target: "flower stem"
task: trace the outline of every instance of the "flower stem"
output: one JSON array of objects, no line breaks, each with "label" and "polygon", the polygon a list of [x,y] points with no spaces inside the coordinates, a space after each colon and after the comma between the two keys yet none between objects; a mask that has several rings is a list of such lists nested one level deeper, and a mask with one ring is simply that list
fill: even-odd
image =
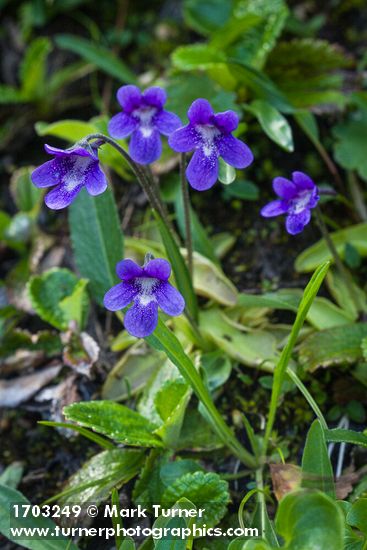
[{"label": "flower stem", "polygon": [[186,157],[185,153],[182,153],[180,161],[180,169],[181,187],[183,203],[184,214],[185,230],[185,237],[187,253],[188,263],[188,268],[191,278],[193,275],[193,248],[191,227],[190,210],[190,203],[188,183],[186,179],[185,173],[186,165]]},{"label": "flower stem", "polygon": [[323,428],[324,429],[328,429],[327,423],[322,413],[315,400],[294,371],[288,366],[286,371],[288,375],[295,384],[299,390],[303,395],[319,420]]},{"label": "flower stem", "polygon": [[124,158],[131,168],[148,199],[153,209],[157,211],[163,219],[165,224],[172,230],[172,226],[166,215],[165,211],[163,211],[160,201],[157,197],[153,190],[152,185],[142,167],[133,161],[129,154],[113,139],[101,133],[89,134],[85,139],[85,141],[99,140],[110,145],[118,151],[120,155]]},{"label": "flower stem", "polygon": [[166,206],[161,197],[159,185],[157,179],[154,175],[149,165],[143,168],[144,173],[145,171],[146,178],[150,185],[152,192],[154,195],[157,202],[160,206],[160,213],[165,222],[170,229],[170,230],[178,243],[179,240],[171,222],[169,218],[169,214]]},{"label": "flower stem", "polygon": [[348,181],[350,193],[357,213],[361,221],[363,222],[367,221],[367,210],[363,195],[360,188],[357,178],[354,172],[350,171],[348,174]]},{"label": "flower stem", "polygon": [[335,264],[344,283],[350,294],[352,300],[358,312],[361,308],[358,297],[356,294],[354,287],[354,282],[350,274],[343,264],[328,230],[323,218],[320,207],[316,205],[315,210],[317,222],[321,233],[331,254]]}]

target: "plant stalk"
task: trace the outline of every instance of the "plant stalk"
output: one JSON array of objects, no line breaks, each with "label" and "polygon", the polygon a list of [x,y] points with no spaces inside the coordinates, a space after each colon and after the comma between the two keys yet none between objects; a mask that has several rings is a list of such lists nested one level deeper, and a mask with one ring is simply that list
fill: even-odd
[{"label": "plant stalk", "polygon": [[361,308],[357,295],[354,288],[354,282],[350,274],[343,264],[328,230],[323,218],[320,207],[317,205],[315,208],[316,217],[319,228],[323,238],[324,238],[328,248],[331,254],[337,269],[349,292],[351,298],[358,312]]},{"label": "plant stalk", "polygon": [[186,156],[183,152],[180,159],[180,170],[181,188],[183,203],[184,214],[185,232],[185,241],[187,253],[188,267],[189,272],[191,277],[193,276],[193,248],[191,227],[190,210],[190,201],[188,183],[186,179],[185,171],[186,167]]},{"label": "plant stalk", "polygon": [[367,221],[367,210],[363,195],[360,188],[357,178],[354,172],[350,171],[348,174],[348,181],[350,193],[357,213],[361,221],[363,222]]},{"label": "plant stalk", "polygon": [[126,161],[128,163],[145,193],[153,209],[155,209],[160,215],[169,229],[172,231],[172,226],[163,208],[162,207],[160,199],[155,194],[153,187],[146,174],[146,173],[142,167],[133,161],[129,154],[113,139],[101,133],[89,134],[85,139],[85,141],[99,140],[110,145],[115,148]]}]

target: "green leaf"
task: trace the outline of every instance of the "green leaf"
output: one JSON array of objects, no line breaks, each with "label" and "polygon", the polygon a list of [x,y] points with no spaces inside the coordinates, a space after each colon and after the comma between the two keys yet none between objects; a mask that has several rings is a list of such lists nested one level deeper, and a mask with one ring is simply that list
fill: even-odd
[{"label": "green leaf", "polygon": [[329,291],[331,295],[338,304],[347,314],[351,316],[352,320],[356,320],[359,315],[356,305],[351,299],[351,289],[358,300],[359,305],[363,311],[367,311],[367,298],[366,294],[352,279],[347,283],[336,268],[329,270],[326,280]]},{"label": "green leaf", "polygon": [[176,450],[185,450],[189,449],[192,451],[211,451],[223,447],[223,442],[206,419],[195,409],[187,409]]},{"label": "green leaf", "polygon": [[317,549],[344,550],[344,545],[343,541],[344,533],[344,520],[343,513],[334,501],[328,496],[321,492],[304,490],[288,494],[281,500],[276,517],[276,526],[277,532],[285,539],[285,544],[284,548],[288,550],[306,550]]},{"label": "green leaf", "polygon": [[[362,257],[367,257],[367,223],[362,223],[331,233],[331,237],[334,243],[340,257],[343,258],[345,253],[345,246],[348,243],[354,247]],[[303,251],[297,258],[295,264],[295,269],[299,272],[308,272],[313,270],[321,263],[330,260],[332,261],[332,256],[324,240],[322,239],[315,244]]]},{"label": "green leaf", "polygon": [[179,459],[172,462],[168,462],[161,467],[160,472],[160,476],[162,481],[167,487],[173,484],[175,481],[188,473],[192,473],[198,471],[204,471],[203,467],[198,462],[191,459]]},{"label": "green leaf", "polygon": [[279,397],[280,397],[288,365],[291,359],[292,352],[298,338],[299,333],[305,321],[307,315],[315,297],[324,279],[329,268],[329,263],[324,263],[317,269],[311,278],[305,290],[287,343],[283,350],[275,368],[269,415],[266,427],[265,438],[266,443],[269,440],[273,426],[277,410]]},{"label": "green leaf", "polygon": [[96,197],[92,197],[83,189],[69,209],[69,220],[72,244],[76,263],[81,274],[89,279],[91,292],[98,303],[102,304],[104,295],[107,290],[117,283],[117,277],[115,273],[116,264],[123,258],[123,237],[118,216],[117,209],[112,192],[109,188],[102,194]]},{"label": "green leaf", "polygon": [[228,483],[221,479],[218,474],[198,471],[192,473],[188,473],[176,480],[164,493],[162,497],[162,505],[167,508],[173,506],[176,501],[184,497],[192,502],[198,508],[205,508],[202,517],[195,518],[196,523],[199,527],[205,524],[208,526],[214,526],[222,519],[226,512],[229,501]]},{"label": "green leaf", "polygon": [[59,307],[61,311],[64,318],[76,321],[79,327],[84,328],[86,320],[86,314],[88,306],[88,300],[86,290],[88,283],[88,279],[80,279],[77,283],[71,295],[64,298],[59,302]]},{"label": "green leaf", "polygon": [[80,56],[87,61],[94,64],[97,67],[104,72],[115,78],[120,82],[125,83],[135,83],[136,79],[134,74],[130,70],[111,50],[99,44],[94,43],[84,38],[68,34],[60,34],[55,36],[55,42],[59,48],[68,50]]},{"label": "green leaf", "polygon": [[[30,503],[21,493],[16,490],[0,484],[0,532],[8,539],[16,544],[16,549],[20,546],[33,550],[78,550],[78,547],[71,541],[62,536],[56,537],[55,529],[56,525],[52,520],[43,516],[36,517],[30,514],[25,517],[16,518],[14,513],[10,513],[14,510],[14,505],[17,504],[21,507],[23,505],[30,505]],[[47,538],[39,538],[39,536],[22,538],[12,535],[10,531],[10,526],[13,528],[36,529],[46,529],[50,532]],[[51,536],[54,532],[54,537]]]},{"label": "green leaf", "polygon": [[49,135],[66,140],[73,143],[84,138],[88,135],[96,132],[96,128],[93,124],[78,120],[67,119],[59,121],[50,124],[45,122],[37,122],[35,126],[36,131],[39,136]]},{"label": "green leaf", "polygon": [[259,198],[259,189],[257,185],[252,182],[243,180],[238,179],[228,187],[224,188],[223,193],[225,198],[238,198],[243,200],[254,201]]},{"label": "green leaf", "polygon": [[144,388],[149,378],[155,373],[162,363],[163,354],[155,351],[146,352],[145,348],[140,345],[134,346],[128,350],[108,374],[102,388],[102,398],[120,401],[134,395]]},{"label": "green leaf", "polygon": [[272,550],[273,547],[269,546],[268,542],[261,540],[248,540],[248,538],[239,537],[239,538],[233,540],[228,546],[228,550]]},{"label": "green leaf", "polygon": [[11,178],[10,188],[16,205],[19,211],[30,212],[34,209],[37,214],[39,209],[43,195],[43,191],[32,184],[30,176],[33,169],[29,167],[24,167],[14,171]]},{"label": "green leaf", "polygon": [[155,407],[164,424],[154,432],[159,435],[167,447],[175,448],[179,440],[181,430],[187,405],[191,396],[191,390],[185,381],[181,379],[171,380],[166,382],[157,393],[155,397]]},{"label": "green leaf", "polygon": [[240,457],[244,464],[253,466],[256,464],[254,458],[241,446],[228,427],[212,401],[209,393],[194,365],[191,360],[185,353],[179,341],[173,333],[159,320],[157,327],[153,334],[145,339],[154,348],[165,352],[167,356],[176,366],[184,378],[193,390],[200,401],[204,406],[213,428],[222,440],[232,451],[235,455]]},{"label": "green leaf", "polygon": [[83,328],[85,322],[88,309],[88,298],[85,289],[88,281],[84,280],[80,280],[69,270],[62,268],[54,268],[40,275],[33,276],[28,283],[28,293],[32,306],[38,315],[44,320],[60,330],[66,330],[71,321],[76,321],[79,327]]},{"label": "green leaf", "polygon": [[302,486],[308,488],[317,488],[326,494],[335,499],[335,488],[334,484],[333,471],[327,449],[324,431],[319,420],[314,420],[308,433],[302,459]]},{"label": "green leaf", "polygon": [[227,66],[228,69],[235,79],[240,83],[248,87],[255,96],[256,98],[264,100],[283,113],[290,113],[294,112],[294,108],[282,91],[279,88],[265,73],[238,59],[231,59]]},{"label": "green leaf", "polygon": [[0,105],[9,104],[26,103],[27,99],[21,91],[11,86],[0,84]]},{"label": "green leaf", "polygon": [[[200,327],[205,337],[212,341],[231,358],[248,366],[255,367],[263,367],[267,370],[272,370],[272,366],[276,357],[276,340],[273,335],[265,331],[255,330],[245,333],[230,324],[217,307],[200,312]],[[263,364],[267,361],[267,366]]]},{"label": "green leaf", "polygon": [[291,127],[286,119],[277,109],[267,102],[262,100],[254,100],[247,109],[255,115],[264,131],[268,136],[272,140],[288,152],[294,152],[294,145]]},{"label": "green leaf", "polygon": [[199,2],[196,0],[185,0],[183,4],[184,11],[183,11],[186,24],[193,29],[198,32],[205,35],[209,34],[214,31],[219,30],[222,26],[229,18],[231,14],[231,2],[224,2],[221,0],[202,0]]},{"label": "green leaf", "polygon": [[[157,409],[156,398],[162,387],[169,383],[175,383],[176,381],[184,383],[184,381],[178,370],[166,356],[163,352],[158,352],[156,349],[151,350],[154,355],[158,354],[160,358],[160,364],[153,374],[147,382],[144,388],[143,394],[137,405],[137,409],[139,413],[149,419],[158,426],[162,426],[163,422],[162,418]],[[148,355],[149,355],[149,352],[144,352]]]},{"label": "green leaf", "polygon": [[178,289],[184,297],[186,304],[186,309],[195,321],[198,317],[198,306],[192,283],[186,264],[176,243],[171,233],[158,213],[154,212],[160,234],[169,260],[172,266]]},{"label": "green leaf", "polygon": [[325,40],[317,40],[313,38],[300,39],[296,38],[292,40],[280,41],[270,53],[267,59],[266,72],[285,94],[291,103],[298,108],[307,108],[317,105],[331,103],[342,107],[346,100],[341,90],[342,86],[341,68],[349,66],[350,61],[339,48]]},{"label": "green leaf", "polygon": [[321,366],[325,367],[342,364],[352,364],[363,356],[361,347],[362,339],[367,336],[367,323],[352,323],[313,333],[302,342],[299,351],[299,359],[306,370],[313,371]]},{"label": "green leaf", "polygon": [[53,47],[49,39],[45,37],[41,37],[33,40],[31,44],[28,48],[20,67],[20,77],[22,94],[28,99],[42,99],[46,84],[46,63],[47,57]]},{"label": "green leaf", "polygon": [[[299,289],[282,289],[276,292],[267,293],[262,295],[257,295],[241,293],[238,300],[238,305],[247,308],[267,308],[294,311],[296,314],[303,292]],[[307,321],[316,328],[320,330],[340,325],[344,325],[356,318],[354,315],[338,307],[329,300],[322,297],[316,297],[307,315]]]},{"label": "green leaf", "polygon": [[[155,521],[153,525],[153,530],[162,529],[163,536],[157,540],[158,539],[153,539],[154,546],[155,550],[185,550],[187,537],[184,530],[183,530],[187,525],[184,517],[167,517],[159,516]],[[180,532],[183,533],[182,537],[172,537],[171,532],[176,533]],[[167,528],[167,531],[163,530]]]},{"label": "green leaf", "polygon": [[285,0],[273,0],[271,3],[266,0],[249,0],[236,6],[231,19],[217,34],[220,36],[214,36],[215,43],[221,48],[226,48],[227,44],[231,45],[231,53],[233,57],[258,68],[262,68],[269,54],[272,50],[283,28],[289,13]]},{"label": "green leaf", "polygon": [[232,369],[232,365],[230,360],[227,355],[218,350],[213,352],[208,353],[201,355],[201,363],[205,376],[206,382],[211,392],[218,388],[223,386],[230,376]]},{"label": "green leaf", "polygon": [[348,242],[345,246],[345,262],[350,269],[355,269],[361,266],[361,259],[359,255],[357,250],[349,243]]},{"label": "green leaf", "polygon": [[338,307],[329,300],[322,297],[316,297],[307,316],[307,321],[316,328],[320,330],[326,329],[346,324],[356,319],[357,316]]},{"label": "green leaf", "polygon": [[237,300],[237,290],[228,278],[224,274],[222,270],[209,259],[196,252],[194,254],[194,269],[193,284],[195,290],[198,294],[223,305],[232,306],[236,304]]},{"label": "green leaf", "polygon": [[125,537],[123,541],[119,547],[119,550],[135,550],[136,548],[134,540],[130,537]]},{"label": "green leaf", "polygon": [[198,69],[205,70],[222,64],[226,62],[226,57],[223,52],[211,47],[207,44],[193,44],[195,45],[181,46],[177,48],[172,55],[172,62],[175,67],[183,71],[189,71]]},{"label": "green leaf", "polygon": [[352,504],[352,505],[347,514],[346,519],[349,525],[357,528],[367,536],[367,498],[361,498]]},{"label": "green leaf", "polygon": [[4,469],[0,476],[0,485],[6,486],[13,489],[16,489],[20,482],[22,478],[24,470],[24,466],[22,462],[16,462],[18,461],[12,463]]},{"label": "green leaf", "polygon": [[158,413],[163,421],[164,422],[168,420],[174,411],[181,400],[187,392],[187,384],[183,380],[178,379],[171,381],[167,381],[161,388],[155,397],[155,403]]},{"label": "green leaf", "polygon": [[147,447],[163,447],[162,441],[153,433],[157,426],[136,412],[122,405],[109,401],[91,401],[71,404],[64,408],[63,412],[67,419],[74,421],[83,426],[85,426],[114,440],[129,445]]},{"label": "green leaf", "polygon": [[331,442],[343,443],[342,442],[360,446],[367,447],[367,436],[363,433],[345,429],[335,428],[336,429],[325,430],[325,435],[326,441]]},{"label": "green leaf", "polygon": [[63,489],[62,495],[57,499],[60,505],[68,505],[76,502],[83,504],[89,501],[98,504],[102,501],[106,500],[114,487],[119,488],[126,483],[139,474],[144,463],[144,452],[130,449],[115,449],[113,450],[106,450],[94,456],[89,460],[85,462],[81,468],[69,479]]},{"label": "green leaf", "polygon": [[134,486],[132,496],[134,504],[139,504],[142,506],[151,508],[154,503],[161,502],[161,497],[165,489],[165,487],[160,477],[160,470],[162,465],[168,462],[168,458],[171,452],[164,452],[160,449],[151,449],[139,477]]}]

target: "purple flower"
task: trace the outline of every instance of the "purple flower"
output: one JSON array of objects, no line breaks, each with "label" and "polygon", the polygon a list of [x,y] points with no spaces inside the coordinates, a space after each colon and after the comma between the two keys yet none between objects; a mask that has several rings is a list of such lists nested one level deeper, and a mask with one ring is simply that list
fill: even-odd
[{"label": "purple flower", "polygon": [[125,138],[131,134],[131,139],[129,145],[129,151],[130,155],[135,162],[142,164],[148,164],[154,162],[160,157],[162,149],[160,134],[168,136],[177,128],[182,124],[178,116],[163,109],[165,103],[167,98],[165,91],[159,87],[151,87],[147,89],[142,93],[136,86],[131,85],[127,85],[120,88],[117,93],[117,98],[124,111],[112,117],[109,123],[108,130],[111,136],[115,138]]},{"label": "purple flower", "polygon": [[69,149],[65,150],[45,145],[45,149],[47,153],[56,156],[53,160],[47,161],[32,172],[31,179],[34,185],[39,188],[54,187],[45,197],[45,203],[49,208],[57,210],[69,206],[83,187],[85,186],[89,194],[94,196],[103,193],[107,187],[107,182],[106,177],[100,167],[97,152],[97,146],[87,144],[84,146],[78,144]]},{"label": "purple flower", "polygon": [[286,215],[286,228],[288,232],[293,235],[300,233],[309,222],[311,217],[311,209],[317,205],[319,198],[319,190],[310,177],[303,173],[297,171],[292,173],[292,181],[282,177],[278,177],[273,180],[273,189],[280,199],[271,202],[262,208],[261,215],[265,217],[272,217],[284,214]]},{"label": "purple flower", "polygon": [[231,110],[215,114],[209,102],[205,99],[197,99],[192,104],[188,111],[189,124],[174,131],[169,138],[169,144],[175,151],[183,153],[195,150],[194,154],[186,170],[186,175],[189,182],[194,189],[201,191],[211,188],[218,179],[219,165],[218,157],[222,157],[225,162],[240,170],[250,165],[253,160],[253,155],[248,146],[230,134],[238,127],[239,120],[237,114]]},{"label": "purple flower", "polygon": [[171,267],[168,261],[163,259],[153,259],[147,258],[142,268],[130,259],[123,260],[116,265],[116,272],[122,282],[113,287],[105,294],[104,301],[105,307],[113,312],[126,307],[132,302],[132,307],[125,313],[124,324],[127,331],[132,335],[138,337],[147,337],[155,330],[158,320],[158,306],[167,314],[173,316],[180,315],[184,310],[185,302],[181,294],[168,282],[171,272]]}]

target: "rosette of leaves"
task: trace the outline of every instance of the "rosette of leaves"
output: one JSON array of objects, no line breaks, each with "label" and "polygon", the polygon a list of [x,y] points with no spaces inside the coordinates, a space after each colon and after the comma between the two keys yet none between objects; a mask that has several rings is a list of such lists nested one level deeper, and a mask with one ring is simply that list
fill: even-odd
[{"label": "rosette of leaves", "polygon": [[342,91],[343,77],[340,70],[351,65],[351,61],[344,53],[339,46],[330,43],[324,40],[307,39],[295,39],[290,41],[279,42],[268,56],[265,71],[286,95],[292,104],[297,107],[311,107],[324,104],[333,104],[339,107],[344,105],[346,100]]}]

